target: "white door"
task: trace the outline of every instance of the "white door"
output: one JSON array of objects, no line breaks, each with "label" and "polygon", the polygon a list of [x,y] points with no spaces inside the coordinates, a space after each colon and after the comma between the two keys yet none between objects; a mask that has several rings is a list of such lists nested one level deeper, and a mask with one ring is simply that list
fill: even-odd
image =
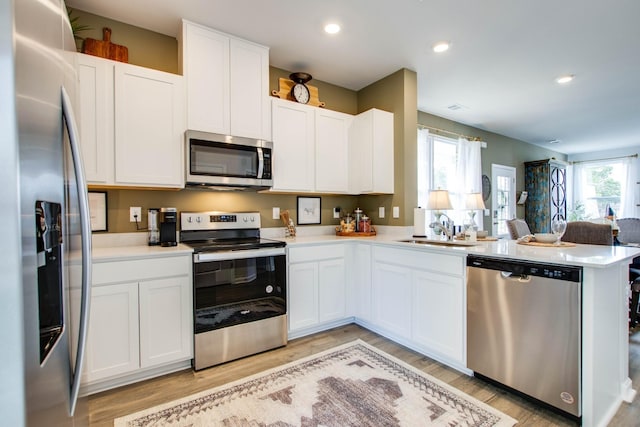
[{"label": "white door", "polygon": [[515,218],[516,212],[515,186],[516,184],[516,169],[513,167],[495,164],[492,164],[492,189],[491,193],[492,201],[492,235],[498,237],[509,237],[509,232],[506,224],[506,220]]}]

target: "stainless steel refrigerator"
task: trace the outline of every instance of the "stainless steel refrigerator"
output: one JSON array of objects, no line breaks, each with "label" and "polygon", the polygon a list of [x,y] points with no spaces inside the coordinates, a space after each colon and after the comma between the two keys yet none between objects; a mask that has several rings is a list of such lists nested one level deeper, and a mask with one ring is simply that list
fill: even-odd
[{"label": "stainless steel refrigerator", "polygon": [[15,426],[88,426],[86,402],[77,399],[88,323],[91,240],[86,185],[83,175],[73,110],[77,85],[75,44],[63,0],[11,0],[0,2],[0,126],[2,137],[0,160],[0,320],[0,424]]}]

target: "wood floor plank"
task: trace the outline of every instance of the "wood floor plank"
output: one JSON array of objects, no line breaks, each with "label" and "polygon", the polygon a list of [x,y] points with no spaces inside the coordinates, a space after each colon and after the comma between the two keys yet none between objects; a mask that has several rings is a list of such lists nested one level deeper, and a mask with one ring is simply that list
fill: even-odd
[{"label": "wood floor plank", "polygon": [[[380,349],[482,401],[518,420],[518,426],[574,426],[578,424],[502,389],[461,373],[354,324],[290,341],[287,346],[196,372],[187,370],[89,396],[90,427],[113,427],[113,419],[177,399],[261,372],[357,339],[362,340]],[[632,403],[622,405],[609,427],[622,427],[638,425],[640,418],[640,404],[637,399]],[[635,387],[640,383],[640,332],[634,332],[630,338],[630,376]]]}]

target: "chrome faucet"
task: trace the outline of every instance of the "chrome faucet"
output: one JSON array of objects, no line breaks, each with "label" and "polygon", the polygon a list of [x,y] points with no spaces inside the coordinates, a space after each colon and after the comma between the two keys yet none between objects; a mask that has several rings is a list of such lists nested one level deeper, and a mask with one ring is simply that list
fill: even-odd
[{"label": "chrome faucet", "polygon": [[435,230],[441,230],[446,236],[448,241],[452,241],[453,239],[454,222],[445,214],[440,214],[446,218],[446,226],[439,222],[440,221],[435,221],[429,224],[429,227]]}]

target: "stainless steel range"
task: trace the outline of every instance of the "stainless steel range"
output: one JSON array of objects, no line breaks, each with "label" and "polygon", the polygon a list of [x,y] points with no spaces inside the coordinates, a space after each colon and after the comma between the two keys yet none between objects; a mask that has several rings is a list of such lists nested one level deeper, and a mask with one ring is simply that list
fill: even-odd
[{"label": "stainless steel range", "polygon": [[193,367],[198,370],[287,344],[286,275],[286,261],[285,242],[260,238],[260,214],[256,212],[235,213],[227,212],[181,212],[181,242],[193,247],[194,325],[195,338]]}]

